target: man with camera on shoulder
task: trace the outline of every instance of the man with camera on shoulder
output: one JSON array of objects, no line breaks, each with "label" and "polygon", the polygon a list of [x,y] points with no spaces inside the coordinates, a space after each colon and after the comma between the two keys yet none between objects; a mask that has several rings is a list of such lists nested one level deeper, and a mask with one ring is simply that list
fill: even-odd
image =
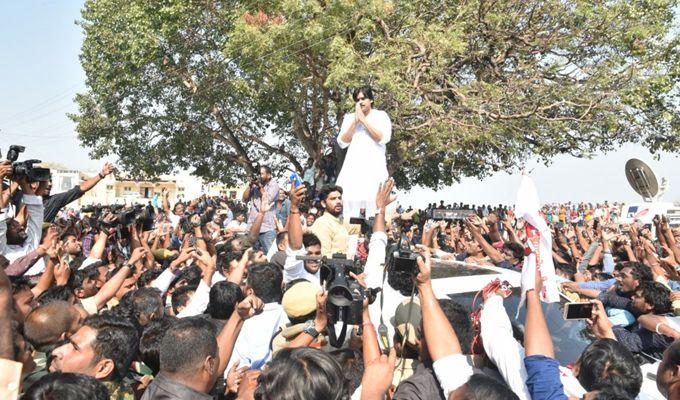
[{"label": "man with camera on shoulder", "polygon": [[[28,218],[25,228],[15,219],[10,216],[7,208],[11,195],[10,187],[5,188],[3,183],[2,197],[0,201],[0,252],[8,261],[12,262],[39,247],[42,233],[43,217],[43,203],[37,195],[33,185],[29,183],[27,176],[13,176],[13,166],[10,160],[0,162],[0,183],[7,177],[12,181],[17,182],[23,193],[22,203],[26,205]],[[37,192],[44,191],[47,181],[36,182]]]},{"label": "man with camera on shoulder", "polygon": [[245,190],[242,197],[243,201],[249,203],[249,212],[247,222],[250,227],[252,225],[262,205],[262,192],[266,191],[268,195],[267,197],[270,204],[270,209],[266,212],[261,226],[259,235],[255,244],[256,249],[260,249],[267,252],[274,242],[276,237],[276,210],[274,206],[279,194],[279,185],[272,178],[271,169],[267,166],[259,166],[257,169],[260,175],[252,175],[248,186]]}]

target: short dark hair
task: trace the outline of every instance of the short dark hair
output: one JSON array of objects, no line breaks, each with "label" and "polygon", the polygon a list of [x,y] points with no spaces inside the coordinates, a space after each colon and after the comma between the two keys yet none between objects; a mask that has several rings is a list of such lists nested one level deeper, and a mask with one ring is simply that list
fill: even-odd
[{"label": "short dark hair", "polygon": [[132,292],[131,299],[134,315],[141,326],[145,326],[152,318],[159,318],[162,316],[163,304],[160,289],[149,287],[143,287]]},{"label": "short dark hair", "polygon": [[[467,387],[465,393],[465,400],[519,400],[519,397],[506,385],[492,378],[482,374],[473,374],[467,382]],[[453,370],[451,373],[455,373]]]},{"label": "short dark hair", "polygon": [[162,340],[165,334],[175,321],[174,317],[165,317],[151,321],[145,328],[140,338],[139,351],[141,361],[152,370],[153,375],[157,375],[160,370],[160,352]]},{"label": "short dark hair", "polygon": [[670,290],[667,287],[660,283],[652,281],[641,281],[636,291],[639,291],[645,302],[653,307],[653,314],[663,314],[669,312],[671,308]]},{"label": "short dark hair", "polygon": [[319,239],[315,234],[311,233],[305,233],[302,238],[303,246],[306,248],[310,246],[318,245],[321,246],[321,243]]},{"label": "short dark hair", "polygon": [[105,358],[111,359],[115,366],[113,378],[119,381],[125,376],[138,349],[139,337],[136,327],[129,321],[123,318],[112,315],[105,311],[104,313],[90,316],[84,321],[84,325],[96,330],[96,340],[92,347],[95,355],[95,362]]},{"label": "short dark hair", "polygon": [[638,262],[630,262],[625,266],[631,268],[631,273],[634,278],[640,282],[645,281],[653,281],[653,275],[650,267],[642,263]]},{"label": "short dark hair", "polygon": [[269,174],[273,173],[272,172],[271,168],[269,166],[265,165],[260,165],[260,170],[263,169]]},{"label": "short dark hair", "polygon": [[642,383],[642,373],[639,365],[630,351],[618,341],[611,339],[598,339],[588,345],[579,358],[579,372],[577,378],[581,385],[588,391],[594,390],[597,386],[606,384],[620,388],[633,397],[636,397],[640,390]]},{"label": "short dark hair", "polygon": [[209,297],[209,302],[206,311],[206,313],[215,319],[225,320],[229,318],[233,312],[236,306],[236,304],[244,299],[244,295],[239,285],[232,282],[224,281],[220,281],[213,285],[210,290]]},{"label": "short dark hair", "polygon": [[337,185],[325,185],[318,193],[319,200],[322,201],[326,200],[326,199],[330,193],[337,191],[341,194],[343,193],[343,188]]},{"label": "short dark hair", "polygon": [[470,354],[473,336],[473,332],[470,317],[470,310],[456,301],[449,299],[438,299],[439,304],[440,306],[454,330],[459,341],[463,354]]},{"label": "short dark hair", "polygon": [[99,275],[99,270],[94,266],[88,266],[88,267],[74,271],[73,270],[70,276],[67,285],[73,290],[81,288],[83,284],[86,279],[94,280],[98,279]]},{"label": "short dark hair", "polygon": [[160,349],[160,370],[163,372],[172,373],[191,372],[199,367],[199,364],[203,362],[207,356],[216,357],[218,349],[213,326],[208,320],[198,317],[190,317],[177,320],[167,331],[163,336]]},{"label": "short dark hair", "polygon": [[51,287],[40,295],[37,299],[38,305],[43,305],[57,301],[64,301],[70,303],[73,299],[74,295],[71,289],[64,285],[56,285]]},{"label": "short dark hair", "polygon": [[593,400],[633,400],[637,397],[632,396],[623,389],[619,387],[606,384],[604,385],[596,385],[593,389],[593,391],[598,391],[593,395],[595,396],[589,397]]},{"label": "short dark hair", "polygon": [[575,267],[572,265],[573,264],[556,262],[555,265],[555,269],[561,271],[566,274],[573,280],[573,275],[577,272]]},{"label": "short dark hair", "polygon": [[367,99],[374,100],[374,96],[372,88],[367,85],[357,88],[354,89],[352,95],[353,100],[356,102],[358,101],[358,96],[360,93],[364,95]]},{"label": "short dark hair", "polygon": [[347,348],[330,351],[329,353],[336,361],[340,365],[345,381],[345,387],[347,391],[348,398],[360,386],[364,371],[364,367],[363,356],[359,351]]},{"label": "short dark hair", "polygon": [[260,400],[294,400],[303,398],[310,399],[317,399],[338,400],[347,398],[347,390],[345,386],[345,380],[340,365],[328,354],[318,349],[303,347],[291,349],[283,349],[276,353],[268,369],[264,371],[258,380],[260,386],[258,394]]},{"label": "short dark hair", "polygon": [[285,239],[286,238],[288,233],[285,231],[281,232],[279,232],[276,237],[276,242],[277,246],[281,244]]},{"label": "short dark hair", "polygon": [[279,267],[271,263],[261,263],[250,267],[247,279],[247,284],[252,288],[256,295],[258,297],[265,303],[280,302],[282,295],[282,285],[283,275]]},{"label": "short dark hair", "polygon": [[156,279],[162,272],[162,271],[154,269],[149,269],[151,270],[144,271],[139,278],[137,283],[139,288],[143,288],[145,287]]},{"label": "short dark hair", "polygon": [[189,292],[195,292],[198,286],[192,285],[186,285],[180,287],[176,289],[172,295],[171,302],[172,308],[175,314],[179,314],[178,308],[186,306],[190,298]]},{"label": "short dark hair", "polygon": [[31,290],[31,286],[29,280],[25,277],[21,276],[16,278],[11,279],[12,293],[14,295],[26,290]]},{"label": "short dark hair", "polygon": [[196,265],[192,265],[183,269],[181,276],[176,280],[176,283],[182,280],[186,281],[188,285],[192,286],[196,286],[200,283],[202,275],[202,270]]},{"label": "short dark hair", "polygon": [[43,376],[30,386],[21,398],[28,400],[61,399],[78,400],[109,400],[109,391],[104,384],[93,377],[82,374],[72,373],[54,372]]},{"label": "short dark hair", "polygon": [[504,247],[512,252],[514,258],[521,260],[524,258],[524,247],[521,245],[517,243],[513,242],[506,242],[505,244],[504,242]]}]

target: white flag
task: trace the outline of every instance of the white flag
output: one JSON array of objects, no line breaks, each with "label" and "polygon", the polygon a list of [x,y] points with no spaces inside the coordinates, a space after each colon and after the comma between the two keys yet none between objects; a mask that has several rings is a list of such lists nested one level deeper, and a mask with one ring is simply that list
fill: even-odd
[{"label": "white flag", "polygon": [[525,222],[525,227],[527,239],[527,254],[524,260],[521,280],[522,290],[520,306],[524,304],[526,290],[535,289],[535,272],[538,268],[543,284],[543,288],[540,294],[541,300],[545,302],[558,302],[560,298],[555,273],[552,255],[552,237],[550,229],[540,212],[540,203],[534,182],[527,174],[523,173],[518,190],[515,207],[516,218],[523,218]]}]

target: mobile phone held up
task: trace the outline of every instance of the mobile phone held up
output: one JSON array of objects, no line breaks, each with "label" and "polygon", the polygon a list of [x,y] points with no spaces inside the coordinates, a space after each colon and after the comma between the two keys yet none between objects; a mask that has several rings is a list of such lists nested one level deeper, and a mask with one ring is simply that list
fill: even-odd
[{"label": "mobile phone held up", "polygon": [[295,172],[290,175],[290,180],[292,183],[293,187],[299,187],[302,183],[302,182],[300,178],[297,173],[296,174]]},{"label": "mobile phone held up", "polygon": [[592,312],[594,304],[589,302],[576,302],[574,303],[569,303],[565,304],[564,309],[564,313],[563,315],[565,320],[579,320],[588,319],[592,317]]}]

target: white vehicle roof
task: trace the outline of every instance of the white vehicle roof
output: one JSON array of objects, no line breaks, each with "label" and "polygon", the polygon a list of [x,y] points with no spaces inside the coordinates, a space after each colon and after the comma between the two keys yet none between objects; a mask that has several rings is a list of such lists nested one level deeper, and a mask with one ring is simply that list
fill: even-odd
[{"label": "white vehicle roof", "polygon": [[[514,287],[521,287],[521,273],[515,271],[487,265],[474,268],[480,268],[480,272],[485,269],[487,270],[480,274],[475,274],[443,278],[433,278],[432,281],[433,290],[437,298],[446,299],[451,299],[450,295],[466,293],[477,292],[484,288],[487,284],[497,278],[503,281],[507,281]],[[641,391],[637,398],[643,400],[663,400],[665,399],[656,388],[656,379],[650,375],[655,375],[658,367],[658,363],[648,363],[641,366],[643,378],[643,382]],[[514,321],[514,313],[508,312],[510,319]],[[444,266],[436,266],[435,268],[448,268]],[[480,294],[479,302],[483,301]],[[449,268],[457,268],[455,265]],[[488,273],[491,271],[495,273]]]}]

